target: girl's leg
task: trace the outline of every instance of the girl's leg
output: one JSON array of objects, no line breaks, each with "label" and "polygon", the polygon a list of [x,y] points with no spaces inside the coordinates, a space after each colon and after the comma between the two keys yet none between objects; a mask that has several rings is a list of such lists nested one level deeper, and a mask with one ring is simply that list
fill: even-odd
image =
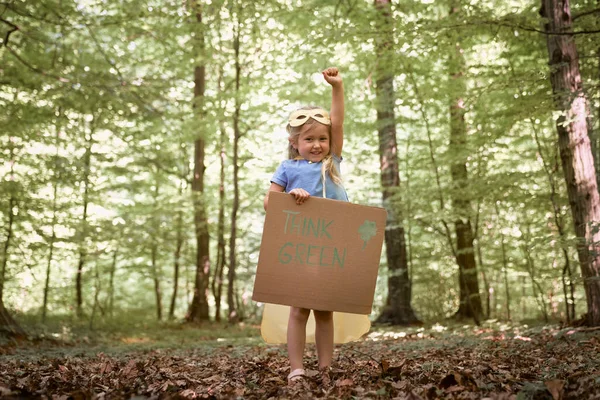
[{"label": "girl's leg", "polygon": [[306,339],[306,326],[308,318],[310,314],[310,310],[296,307],[291,307],[288,323],[287,336],[287,341],[288,355],[290,362],[291,371],[298,369],[302,369],[303,362],[302,364],[304,350]]},{"label": "girl's leg", "polygon": [[334,335],[333,312],[329,311],[320,311],[314,310],[315,321],[316,323],[315,338],[318,356],[319,366],[320,369],[326,368],[331,366],[333,355],[333,350],[334,346],[333,341]]}]

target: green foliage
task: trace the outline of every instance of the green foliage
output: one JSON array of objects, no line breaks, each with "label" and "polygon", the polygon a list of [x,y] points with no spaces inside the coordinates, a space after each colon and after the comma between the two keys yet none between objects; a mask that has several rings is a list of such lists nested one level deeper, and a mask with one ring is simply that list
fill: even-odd
[{"label": "green foliage", "polygon": [[[235,105],[240,104],[240,208],[238,222],[236,293],[245,315],[255,320],[261,314],[250,298],[262,232],[262,200],[272,172],[284,157],[287,139],[284,129],[287,114],[301,104],[329,105],[329,90],[318,74],[326,66],[339,65],[346,87],[346,138],[343,171],[351,202],[380,206],[379,167],[373,74],[376,67],[374,42],[385,34],[371,1],[199,1],[201,9],[191,9],[192,2],[135,1],[125,2],[13,2],[3,6],[0,88],[2,164],[0,171],[0,243],[7,243],[10,214],[14,216],[4,284],[4,301],[13,309],[37,315],[42,305],[47,265],[51,267],[48,313],[61,315],[74,309],[76,266],[83,261],[84,311],[94,321],[139,313],[156,316],[155,277],[160,286],[164,316],[175,284],[178,288],[176,316],[183,317],[193,292],[196,262],[191,187],[195,138],[206,142],[206,177],[204,195],[211,238],[211,258],[216,258],[220,152],[224,150],[226,170],[226,221],[233,201],[231,154]],[[530,3],[490,1],[461,5],[460,13],[449,14],[450,2],[393,3],[393,58],[385,67],[395,75],[396,107],[401,184],[394,201],[403,216],[413,288],[413,307],[425,321],[450,316],[458,306],[458,274],[446,228],[458,218],[470,218],[476,234],[480,288],[490,294],[491,318],[507,318],[507,294],[515,318],[539,318],[544,306],[552,318],[564,318],[561,273],[567,260],[574,269],[578,312],[585,312],[569,212],[557,148],[544,38],[537,31],[541,25],[537,8]],[[598,109],[598,34],[576,35],[585,89],[593,111]],[[457,152],[449,151],[449,104],[458,95],[464,100],[468,142]],[[195,65],[206,64],[206,89],[202,115],[193,104]],[[577,30],[593,30],[598,21],[585,13],[597,6],[591,0],[573,5]],[[469,187],[454,188],[449,167],[460,159],[467,159]],[[387,275],[382,265],[376,296],[375,312],[385,303]],[[239,29],[241,81],[236,93],[234,30]],[[174,283],[173,272],[177,239],[183,236],[180,279]],[[458,194],[471,202],[471,213],[458,212],[450,200]],[[453,59],[458,43],[466,64],[459,79],[450,79],[459,66]],[[218,137],[223,129],[228,139],[222,149]],[[205,48],[198,46],[199,37],[204,37]]]}]

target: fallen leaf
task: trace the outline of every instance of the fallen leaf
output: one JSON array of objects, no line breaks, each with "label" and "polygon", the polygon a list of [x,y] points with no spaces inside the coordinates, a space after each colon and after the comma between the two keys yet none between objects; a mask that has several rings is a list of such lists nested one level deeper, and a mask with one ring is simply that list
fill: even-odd
[{"label": "fallen leaf", "polygon": [[451,386],[445,390],[448,392],[460,392],[465,390],[466,388],[462,386],[458,385],[453,385],[455,386]]},{"label": "fallen leaf", "polygon": [[106,373],[110,373],[112,370],[112,366],[110,362],[109,361],[105,361],[107,362],[104,362],[101,368],[100,373],[102,374]]},{"label": "fallen leaf", "polygon": [[187,389],[180,392],[179,393],[180,396],[182,397],[191,398],[195,398],[197,397],[195,391],[190,389]]},{"label": "fallen leaf", "polygon": [[305,373],[306,376],[309,377],[315,377],[319,375],[319,371],[315,370],[306,370]]},{"label": "fallen leaf", "polygon": [[399,390],[405,390],[409,385],[409,381],[405,380],[401,380],[401,381],[392,383],[392,387]]},{"label": "fallen leaf", "polygon": [[388,361],[382,359],[380,365],[381,363],[381,366],[383,373],[386,373],[390,365]]},{"label": "fallen leaf", "polygon": [[202,381],[207,383],[210,382],[218,382],[222,380],[223,379],[221,375],[217,374],[216,374],[206,378],[202,379]]},{"label": "fallen leaf", "polygon": [[563,396],[565,383],[563,380],[555,379],[554,380],[546,381],[544,383],[548,390],[551,394],[553,398],[553,400],[562,400]]},{"label": "fallen leaf", "polygon": [[130,360],[123,370],[123,375],[124,375],[128,378],[130,378],[136,376],[138,372],[136,366],[136,360]]}]

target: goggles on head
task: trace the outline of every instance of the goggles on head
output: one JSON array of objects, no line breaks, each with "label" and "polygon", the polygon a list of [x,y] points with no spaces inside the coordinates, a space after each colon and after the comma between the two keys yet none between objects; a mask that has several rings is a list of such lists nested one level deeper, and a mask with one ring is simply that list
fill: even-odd
[{"label": "goggles on head", "polygon": [[317,108],[315,109],[302,109],[292,112],[289,118],[289,125],[292,127],[297,127],[302,125],[307,122],[310,117],[317,121],[325,125],[331,125],[331,122],[329,114],[327,111],[321,108]]}]

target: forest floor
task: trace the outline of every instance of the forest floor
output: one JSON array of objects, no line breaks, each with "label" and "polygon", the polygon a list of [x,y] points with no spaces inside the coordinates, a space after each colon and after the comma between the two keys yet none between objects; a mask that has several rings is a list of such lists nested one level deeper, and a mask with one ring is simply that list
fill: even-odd
[{"label": "forest floor", "polygon": [[286,378],[289,371],[285,346],[266,345],[261,339],[258,326],[213,324],[198,325],[166,324],[140,324],[108,330],[75,329],[67,326],[43,329],[33,333],[31,340],[18,342],[6,340],[0,341],[0,398],[109,399],[115,398],[156,399],[170,398],[247,399],[310,398],[346,399],[452,399],[537,400],[600,399],[600,329],[564,328],[551,325],[540,326],[510,325],[489,322],[481,327],[466,325],[415,327],[376,327],[361,341],[336,346],[333,367],[326,376],[317,371],[315,347],[308,344],[306,354],[307,378],[289,387]]}]

